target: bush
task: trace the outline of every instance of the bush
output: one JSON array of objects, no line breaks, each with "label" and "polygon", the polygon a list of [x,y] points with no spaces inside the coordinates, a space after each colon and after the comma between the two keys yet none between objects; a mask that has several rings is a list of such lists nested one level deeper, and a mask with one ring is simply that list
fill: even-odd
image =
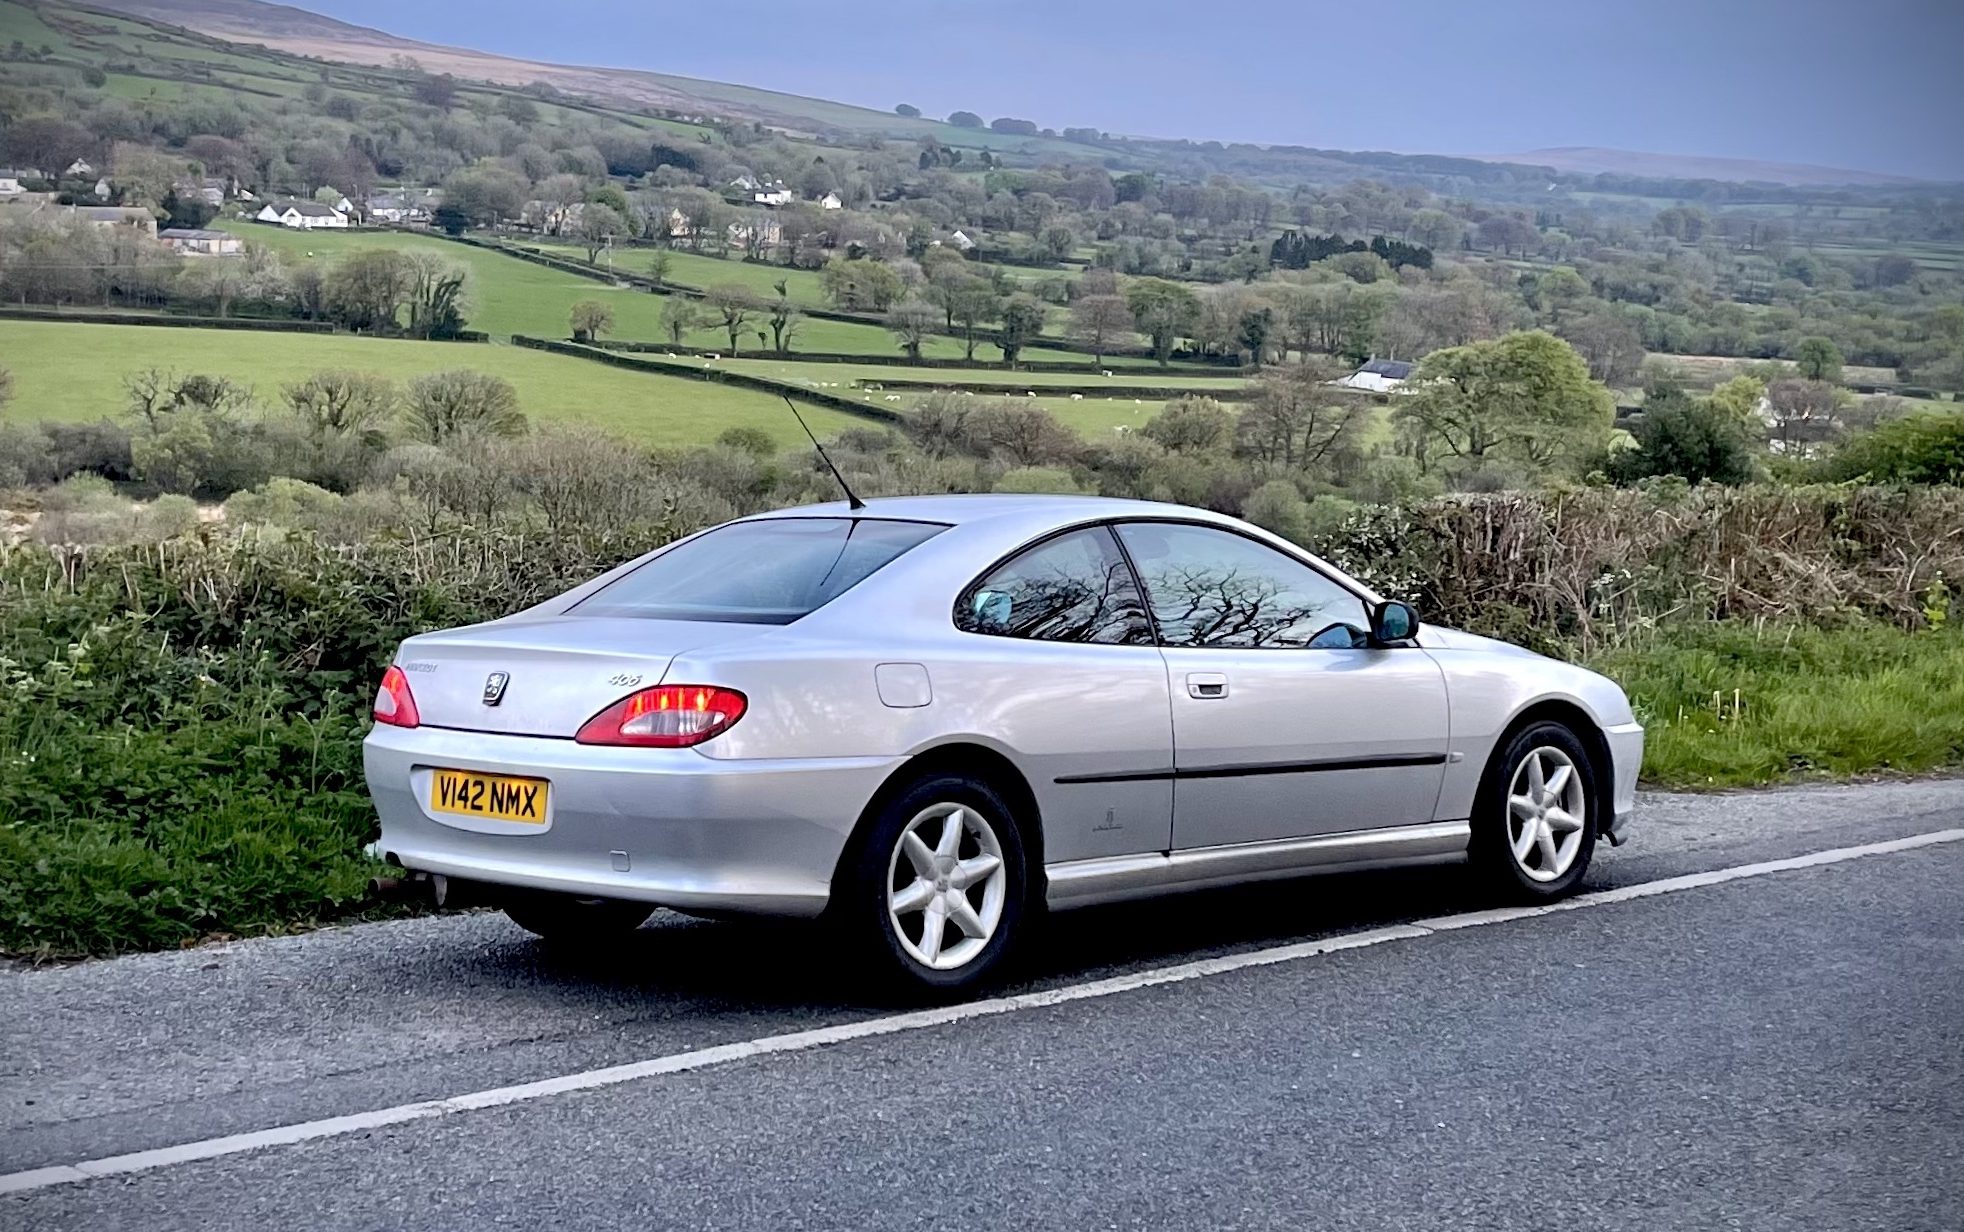
[{"label": "bush", "polygon": [[1847,438],[1822,466],[1828,478],[1838,480],[1864,480],[1868,482],[1964,485],[1964,413],[1935,411],[1917,413]]},{"label": "bush", "polygon": [[405,412],[411,432],[420,440],[439,445],[460,437],[480,435],[515,436],[526,431],[526,420],[519,407],[516,390],[502,378],[467,370],[455,370],[418,377],[409,384],[405,400]]},{"label": "bush", "polygon": [[1748,482],[1758,473],[1757,449],[1745,423],[1724,409],[1680,395],[1648,405],[1643,419],[1635,431],[1635,447],[1612,455],[1605,469],[1616,481],[1626,483],[1649,477],[1676,475],[1692,483],[1707,481],[1731,486]]},{"label": "bush", "polygon": [[1280,478],[1264,483],[1250,494],[1242,509],[1242,515],[1246,520],[1294,542],[1305,542],[1308,531],[1309,506],[1294,483]]},{"label": "bush", "polygon": [[1044,493],[1073,495],[1080,494],[1082,490],[1068,470],[1056,467],[1041,467],[1030,466],[1012,469],[1004,473],[995,484],[993,490],[1000,493]]},{"label": "bush", "polygon": [[277,476],[254,490],[234,494],[224,506],[226,522],[238,525],[256,525],[317,531],[329,528],[343,516],[346,502],[342,496],[301,480]]}]

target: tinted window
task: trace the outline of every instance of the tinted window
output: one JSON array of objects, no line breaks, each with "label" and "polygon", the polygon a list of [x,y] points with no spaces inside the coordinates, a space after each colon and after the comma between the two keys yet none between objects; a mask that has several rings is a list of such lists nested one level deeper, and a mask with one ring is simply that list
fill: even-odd
[{"label": "tinted window", "polygon": [[1112,644],[1151,644],[1151,636],[1131,573],[1107,529],[1099,528],[1063,534],[1029,549],[992,572],[963,594],[957,605],[956,624],[964,631],[1041,640]]},{"label": "tinted window", "polygon": [[861,518],[784,518],[735,523],[709,531],[656,557],[592,595],[575,609],[580,615],[787,624],[820,607],[915,546],[946,528],[940,525]]},{"label": "tinted window", "polygon": [[1272,548],[1238,534],[1198,526],[1160,523],[1129,523],[1117,529],[1137,569],[1162,639],[1169,646],[1264,648],[1347,647],[1354,645],[1352,630],[1368,629],[1368,617],[1362,600],[1312,568]]}]

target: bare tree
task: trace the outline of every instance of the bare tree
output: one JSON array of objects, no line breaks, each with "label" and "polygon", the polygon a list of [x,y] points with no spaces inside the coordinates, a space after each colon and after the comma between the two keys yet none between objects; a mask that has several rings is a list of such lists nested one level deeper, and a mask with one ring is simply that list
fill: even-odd
[{"label": "bare tree", "polygon": [[750,289],[740,284],[726,283],[708,289],[703,301],[712,316],[728,335],[731,353],[736,354],[739,348],[738,340],[743,328],[760,307],[758,299]]},{"label": "bare tree", "polygon": [[1070,336],[1083,348],[1092,352],[1100,364],[1107,349],[1130,338],[1134,329],[1133,316],[1123,297],[1115,293],[1082,296],[1072,303],[1070,311]]}]

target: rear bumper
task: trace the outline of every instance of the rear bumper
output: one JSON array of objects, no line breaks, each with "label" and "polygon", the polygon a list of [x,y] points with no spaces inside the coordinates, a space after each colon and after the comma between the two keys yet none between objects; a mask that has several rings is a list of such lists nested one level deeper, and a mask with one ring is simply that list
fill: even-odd
[{"label": "rear bumper", "polygon": [[[593,747],[562,740],[441,730],[377,727],[364,743],[365,776],[383,828],[376,850],[406,868],[491,884],[696,908],[810,917],[823,910],[839,856],[864,807],[900,758],[720,760],[693,751]],[[551,784],[545,825],[443,815],[428,808],[430,774],[435,767],[544,778]]]},{"label": "rear bumper", "polygon": [[1633,722],[1603,729],[1613,764],[1611,819],[1607,831],[1612,843],[1621,843],[1626,837],[1634,812],[1636,785],[1642,761],[1644,730],[1640,724]]}]

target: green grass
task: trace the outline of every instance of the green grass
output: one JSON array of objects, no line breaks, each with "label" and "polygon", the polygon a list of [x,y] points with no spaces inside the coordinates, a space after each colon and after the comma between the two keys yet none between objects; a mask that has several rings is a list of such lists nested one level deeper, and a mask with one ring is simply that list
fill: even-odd
[{"label": "green grass", "polygon": [[[452,368],[469,368],[503,377],[516,387],[523,410],[534,423],[583,424],[651,445],[706,443],[729,426],[760,427],[787,446],[804,438],[778,398],[765,393],[684,378],[629,371],[593,362],[504,345],[430,342],[322,335],[78,323],[0,320],[0,354],[15,376],[15,397],[6,410],[10,420],[82,420],[123,414],[126,403],[124,382],[130,374],[149,368],[224,375],[254,390],[261,405],[276,405],[281,387],[322,369],[343,368],[374,372],[398,381]],[[866,421],[824,407],[801,408],[816,433],[833,434]]]},{"label": "green grass", "polygon": [[1622,683],[1647,731],[1643,778],[1656,786],[1689,788],[1744,787],[1798,779],[1938,771],[1964,765],[1964,633],[1952,628],[1912,634],[1877,625],[1828,630],[1724,624],[1673,629],[1635,647],[1602,656],[1590,665]]}]

